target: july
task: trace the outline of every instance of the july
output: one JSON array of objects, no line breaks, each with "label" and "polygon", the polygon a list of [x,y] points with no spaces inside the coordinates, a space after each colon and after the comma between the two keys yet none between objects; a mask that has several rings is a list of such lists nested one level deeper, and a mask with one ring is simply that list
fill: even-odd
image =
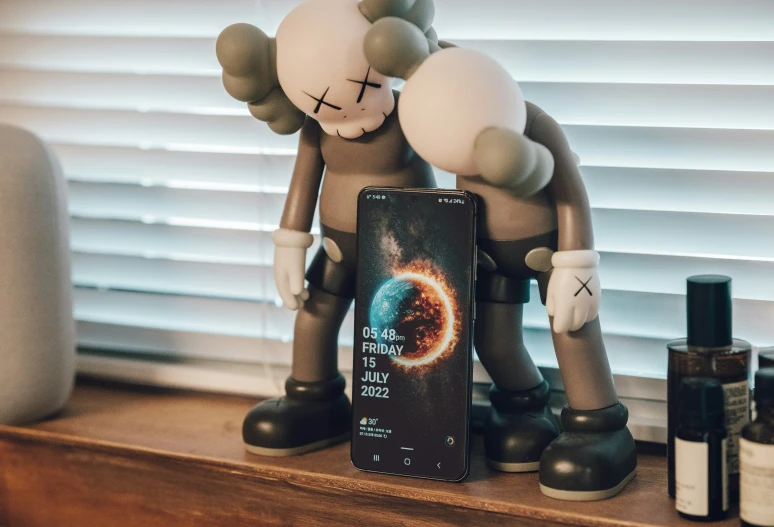
[{"label": "july", "polygon": [[364,382],[369,382],[381,384],[386,384],[389,373],[372,372],[366,371],[365,374],[361,380]]}]

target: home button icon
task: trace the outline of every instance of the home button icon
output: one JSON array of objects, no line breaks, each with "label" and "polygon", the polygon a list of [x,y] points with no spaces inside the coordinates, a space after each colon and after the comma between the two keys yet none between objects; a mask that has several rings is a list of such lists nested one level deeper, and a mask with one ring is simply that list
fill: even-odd
[{"label": "home button icon", "polygon": [[411,462],[410,458],[405,458],[404,460],[404,464],[408,466]]}]

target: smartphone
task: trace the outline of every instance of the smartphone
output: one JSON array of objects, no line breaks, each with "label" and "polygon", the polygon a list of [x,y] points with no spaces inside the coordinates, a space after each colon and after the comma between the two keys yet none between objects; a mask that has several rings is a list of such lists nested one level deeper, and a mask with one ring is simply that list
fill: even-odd
[{"label": "smartphone", "polygon": [[358,247],[352,399],[353,419],[351,458],[356,468],[367,471],[460,482],[469,471],[469,422],[471,409],[472,361],[476,243],[476,203],[473,194],[457,190],[384,188],[367,187],[358,196]]}]

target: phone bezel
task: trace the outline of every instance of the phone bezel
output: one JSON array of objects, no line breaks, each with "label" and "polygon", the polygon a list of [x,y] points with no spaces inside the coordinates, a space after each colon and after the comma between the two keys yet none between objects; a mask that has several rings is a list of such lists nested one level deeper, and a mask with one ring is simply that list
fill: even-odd
[{"label": "phone bezel", "polygon": [[[350,460],[354,467],[362,471],[366,472],[451,482],[461,482],[469,475],[471,446],[470,441],[470,422],[472,407],[473,344],[475,315],[475,306],[477,251],[476,229],[477,223],[477,203],[475,194],[467,191],[454,189],[384,187],[375,186],[362,188],[358,195],[357,212],[357,234],[359,243],[361,221],[360,217],[365,197],[369,192],[411,194],[433,194],[441,196],[464,196],[468,199],[467,204],[472,208],[471,221],[471,231],[472,249],[469,264],[471,268],[471,279],[468,286],[471,301],[466,312],[469,322],[469,333],[467,361],[467,402],[464,412],[467,425],[464,427],[465,433],[464,468],[463,473],[457,478],[436,477],[363,468],[359,466],[354,458],[354,445],[357,437],[354,433],[356,422],[355,402],[356,398],[355,381],[353,375],[352,414],[352,423],[353,431],[350,447]],[[359,275],[361,264],[360,255],[358,254],[356,269]],[[356,324],[354,336],[357,340],[358,329]],[[353,373],[356,367],[353,359]],[[355,303],[358,296],[356,290]]]}]

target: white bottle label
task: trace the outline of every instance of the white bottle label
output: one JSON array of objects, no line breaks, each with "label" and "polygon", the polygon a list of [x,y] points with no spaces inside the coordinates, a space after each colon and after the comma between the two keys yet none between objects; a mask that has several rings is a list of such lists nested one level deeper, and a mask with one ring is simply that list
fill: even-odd
[{"label": "white bottle label", "polygon": [[766,527],[774,526],[774,445],[764,445],[740,438],[740,516],[746,522]]},{"label": "white bottle label", "polygon": [[675,437],[675,473],[676,495],[676,509],[684,513],[697,516],[707,516],[709,512],[708,495],[709,477],[708,456],[709,447],[708,443],[686,441]]},{"label": "white bottle label", "polygon": [[729,511],[729,491],[728,462],[727,464],[728,439],[724,438],[722,441],[722,451],[721,455],[722,463],[722,511]]},{"label": "white bottle label", "polygon": [[736,382],[738,383],[723,384],[725,408],[725,421],[728,437],[728,474],[739,474],[739,440],[741,436],[742,428],[749,422],[750,408],[749,394],[750,395],[749,385],[747,381]]}]

